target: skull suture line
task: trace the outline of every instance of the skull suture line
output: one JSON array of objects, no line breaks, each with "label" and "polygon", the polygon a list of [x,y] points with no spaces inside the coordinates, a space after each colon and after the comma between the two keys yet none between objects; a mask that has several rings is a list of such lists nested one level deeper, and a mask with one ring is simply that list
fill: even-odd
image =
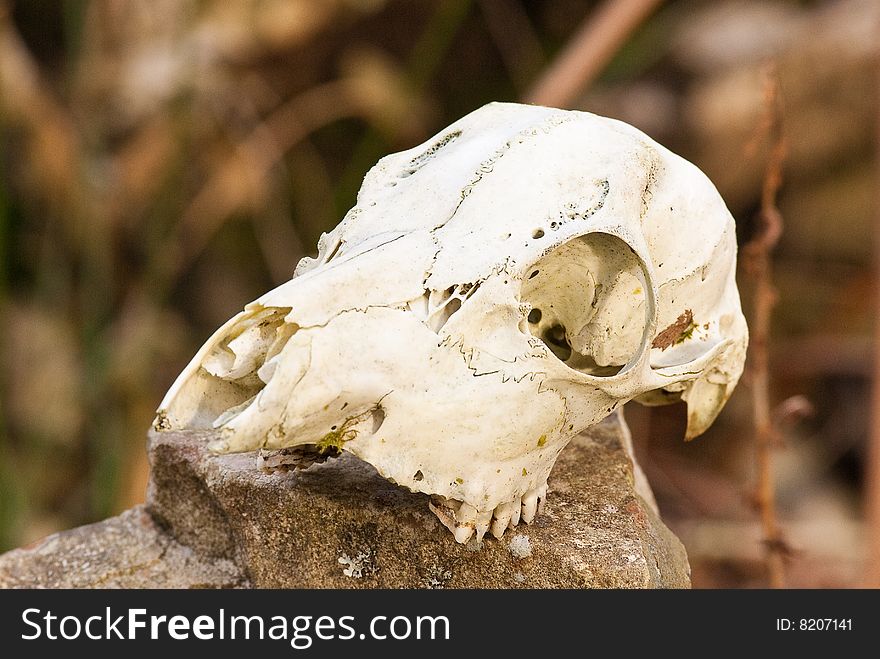
[{"label": "skull suture line", "polygon": [[248,305],[209,339],[170,389],[157,412],[157,430],[216,428],[220,438],[211,445],[216,453],[300,447],[327,455],[346,449],[373,465],[383,476],[407,488],[433,495],[432,509],[461,543],[490,531],[497,537],[520,520],[531,522],[546,496],[548,474],[568,440],[634,398],[649,405],[685,400],[688,406],[688,439],[702,433],[714,420],[741,375],[748,335],[734,279],[736,248],[733,219],[713,186],[698,169],[626,124],[586,113],[512,104],[490,104],[468,115],[422,146],[383,158],[366,176],[355,206],[334,230],[320,238],[318,258],[301,260],[293,279]]}]

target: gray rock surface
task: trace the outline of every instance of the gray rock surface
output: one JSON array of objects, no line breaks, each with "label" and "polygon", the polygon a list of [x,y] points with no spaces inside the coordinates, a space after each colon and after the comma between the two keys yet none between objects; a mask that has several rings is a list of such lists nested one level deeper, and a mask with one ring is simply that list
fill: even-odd
[{"label": "gray rock surface", "polygon": [[178,543],[158,525],[144,506],[137,506],[114,518],[52,535],[28,548],[14,550],[0,556],[0,588],[215,588],[244,586],[247,582],[241,570],[230,560],[203,559],[191,549]]},{"label": "gray rock surface", "polygon": [[209,435],[193,433],[154,433],[150,435],[151,481],[147,503],[110,520],[51,536],[34,547],[0,555],[0,587],[197,587],[480,588],[689,587],[689,568],[683,546],[658,518],[646,487],[636,479],[626,448],[628,435],[616,416],[575,439],[562,454],[550,478],[550,492],[543,514],[531,525],[510,529],[500,541],[488,536],[481,544],[459,545],[428,509],[426,495],[411,493],[381,478],[372,467],[348,454],[301,471],[267,473],[257,468],[254,454],[214,456],[206,452]]}]

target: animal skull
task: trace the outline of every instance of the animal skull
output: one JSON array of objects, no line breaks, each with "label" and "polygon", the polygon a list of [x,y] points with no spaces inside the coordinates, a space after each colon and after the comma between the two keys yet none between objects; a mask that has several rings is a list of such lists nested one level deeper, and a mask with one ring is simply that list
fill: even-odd
[{"label": "animal skull", "polygon": [[383,476],[411,490],[433,495],[432,509],[461,543],[490,530],[497,538],[520,520],[531,522],[546,496],[548,474],[569,440],[632,399],[655,405],[684,399],[688,406],[688,439],[699,435],[712,423],[741,375],[748,335],[734,278],[736,247],[733,219],[712,184],[697,168],[624,123],[586,113],[495,102],[468,115],[425,144],[382,159],[365,177],[356,205],[333,231],[320,237],[318,257],[301,260],[292,279],[247,306],[205,343],[162,400],[155,425],[158,430],[215,428],[220,437],[210,448],[219,453],[295,447],[327,456],[344,449],[371,463]]}]

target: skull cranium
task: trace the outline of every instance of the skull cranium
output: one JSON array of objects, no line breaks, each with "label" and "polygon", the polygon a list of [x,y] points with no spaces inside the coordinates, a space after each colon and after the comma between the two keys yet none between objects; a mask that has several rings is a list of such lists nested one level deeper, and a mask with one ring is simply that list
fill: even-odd
[{"label": "skull cranium", "polygon": [[688,438],[701,434],[713,421],[740,377],[748,337],[734,278],[736,250],[733,220],[714,187],[698,169],[626,124],[586,113],[512,104],[490,104],[458,121],[422,146],[383,158],[366,176],[356,205],[333,231],[321,237],[317,259],[302,259],[293,279],[248,305],[209,339],[170,389],[157,412],[156,429],[216,428],[220,438],[211,446],[217,453],[304,446],[323,454],[350,451],[405,488],[435,495],[432,508],[461,542],[490,530],[497,537],[520,520],[530,522],[544,499],[551,467],[570,439],[634,398],[651,405],[684,399],[688,405]]}]

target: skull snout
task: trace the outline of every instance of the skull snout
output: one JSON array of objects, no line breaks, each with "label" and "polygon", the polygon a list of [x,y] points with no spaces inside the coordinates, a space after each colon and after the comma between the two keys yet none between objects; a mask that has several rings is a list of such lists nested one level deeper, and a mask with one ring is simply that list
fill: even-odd
[{"label": "skull snout", "polygon": [[[336,451],[355,438],[363,440],[376,434],[383,425],[386,413],[382,403],[384,398],[395,390],[395,362],[400,359],[399,350],[392,350],[394,329],[393,323],[377,322],[376,314],[346,310],[321,327],[296,329],[292,339],[275,355],[266,352],[266,360],[261,366],[259,357],[253,360],[255,372],[267,375],[262,388],[250,401],[218,418],[213,425],[230,436],[219,450],[247,450],[309,444],[323,451]],[[287,327],[297,324],[289,322],[275,331],[283,335]]]},{"label": "skull snout", "polygon": [[[175,389],[175,394],[160,410],[160,417],[190,429],[218,429],[222,437],[211,448],[221,452],[311,444],[322,450],[338,449],[354,438],[374,435],[384,423],[385,412],[380,401],[393,389],[387,378],[393,366],[376,359],[358,360],[365,351],[363,344],[389,328],[376,327],[361,313],[361,332],[353,333],[342,319],[349,314],[343,313],[321,327],[303,328],[291,320],[290,307],[259,308],[255,305],[216,337],[203,359]],[[191,401],[204,401],[187,419],[181,414],[193,409]]]}]

